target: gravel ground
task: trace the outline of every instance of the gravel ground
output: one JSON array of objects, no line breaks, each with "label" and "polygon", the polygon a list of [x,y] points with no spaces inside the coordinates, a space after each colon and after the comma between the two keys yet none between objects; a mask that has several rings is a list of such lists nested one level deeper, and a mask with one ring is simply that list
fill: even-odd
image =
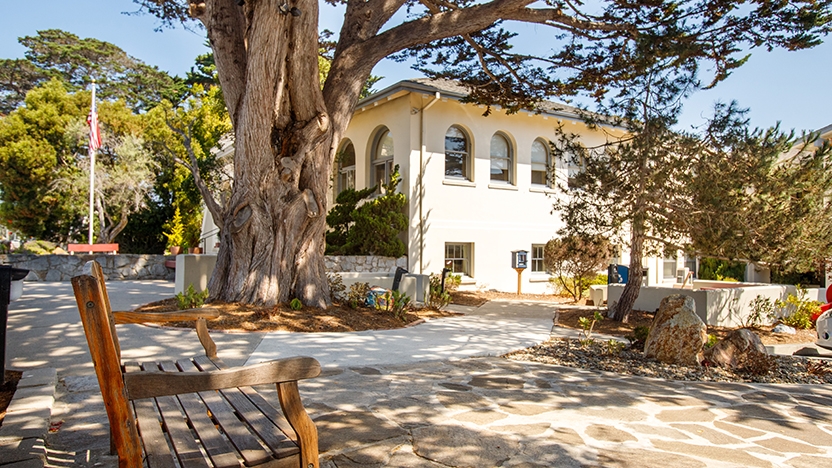
[{"label": "gravel ground", "polygon": [[704,366],[692,367],[664,364],[652,359],[646,359],[641,351],[628,348],[619,351],[610,349],[608,343],[596,340],[584,347],[575,339],[554,339],[530,348],[509,353],[503,356],[513,360],[538,362],[585,369],[666,379],[671,380],[805,384],[832,384],[832,362],[823,360],[783,356],[769,356],[770,361],[765,363],[755,363],[757,367],[769,371],[764,373],[745,371],[734,372],[726,369]]}]

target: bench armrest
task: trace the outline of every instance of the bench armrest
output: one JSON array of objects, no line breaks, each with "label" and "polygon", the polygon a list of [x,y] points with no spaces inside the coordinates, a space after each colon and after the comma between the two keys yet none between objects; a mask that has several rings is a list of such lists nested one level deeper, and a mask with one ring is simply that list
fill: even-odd
[{"label": "bench armrest", "polygon": [[206,308],[191,309],[169,312],[141,312],[127,311],[129,312],[117,311],[113,312],[113,316],[116,323],[117,324],[147,323],[145,322],[158,323],[184,321],[195,321],[201,318],[211,319],[218,318],[220,314],[219,310],[210,307]]},{"label": "bench armrest", "polygon": [[130,400],[230,388],[289,382],[316,377],[322,372],[319,362],[312,357],[292,357],[238,368],[200,372],[175,372],[151,371],[124,373],[124,381]]}]

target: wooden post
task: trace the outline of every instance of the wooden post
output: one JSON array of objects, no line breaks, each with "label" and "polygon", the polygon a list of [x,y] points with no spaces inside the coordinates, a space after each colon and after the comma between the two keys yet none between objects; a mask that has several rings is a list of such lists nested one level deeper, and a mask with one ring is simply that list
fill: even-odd
[{"label": "wooden post", "polygon": [[522,273],[524,270],[524,268],[515,268],[516,271],[518,276],[517,277],[517,295],[520,295],[522,290],[522,285],[521,281]]}]

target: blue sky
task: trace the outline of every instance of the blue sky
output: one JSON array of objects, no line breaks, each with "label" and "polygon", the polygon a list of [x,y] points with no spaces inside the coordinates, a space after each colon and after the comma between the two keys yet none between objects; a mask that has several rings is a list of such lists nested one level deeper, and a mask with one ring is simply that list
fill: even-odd
[{"label": "blue sky", "polygon": [[[749,116],[753,126],[768,127],[780,120],[782,129],[813,130],[832,124],[832,88],[829,84],[832,77],[832,36],[827,43],[808,51],[792,52],[776,51],[772,52],[754,51],[749,62],[713,90],[699,92],[687,102],[681,123],[683,127],[700,124],[710,112],[714,102],[736,100],[743,106],[751,109]],[[81,37],[92,37],[116,44],[132,56],[174,74],[184,75],[191,67],[196,56],[206,51],[204,31],[166,30],[154,32],[159,23],[147,15],[128,16],[121,13],[137,10],[131,0],[33,0],[13,2],[6,0],[3,10],[4,26],[0,31],[0,58],[20,58],[25,50],[17,42],[18,37],[35,34],[37,30],[56,28],[71,32]],[[401,80],[418,75],[406,65],[384,60],[373,72],[386,78],[375,87],[380,89]],[[342,13],[327,5],[322,5],[321,27],[337,31]],[[542,38],[548,32],[542,28],[536,29]]]}]

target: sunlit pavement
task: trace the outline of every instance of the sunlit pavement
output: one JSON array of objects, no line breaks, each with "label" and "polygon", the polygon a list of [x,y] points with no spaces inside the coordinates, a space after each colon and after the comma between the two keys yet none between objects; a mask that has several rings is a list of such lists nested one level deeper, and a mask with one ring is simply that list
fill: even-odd
[{"label": "sunlit pavement", "polygon": [[[520,467],[601,466],[663,467],[764,466],[820,467],[832,465],[832,390],[822,386],[670,382],[504,360],[495,356],[546,338],[551,327],[555,306],[529,303],[493,302],[487,307],[467,310],[467,316],[429,322],[410,329],[371,333],[329,334],[214,334],[222,358],[234,364],[296,354],[316,356],[324,365],[324,375],[301,383],[302,396],[319,429],[322,467],[367,467],[516,466]],[[59,369],[58,399],[52,414],[52,426],[60,426],[46,438],[52,466],[115,466],[115,460],[109,456],[106,418],[69,283],[27,283],[25,297],[11,306],[8,348],[13,367],[26,368],[45,366]],[[201,352],[194,333],[141,326],[118,326],[126,359],[157,359]],[[114,309],[121,309],[173,294],[172,282],[110,282]]]}]

